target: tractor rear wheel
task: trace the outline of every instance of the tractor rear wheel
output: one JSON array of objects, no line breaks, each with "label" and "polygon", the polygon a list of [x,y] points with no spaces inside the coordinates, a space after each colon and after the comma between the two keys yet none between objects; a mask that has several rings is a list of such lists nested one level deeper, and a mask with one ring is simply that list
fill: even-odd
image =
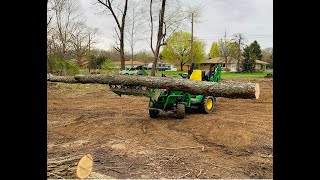
[{"label": "tractor rear wheel", "polygon": [[176,111],[175,115],[177,119],[183,119],[185,115],[185,105],[183,104],[177,104]]},{"label": "tractor rear wheel", "polygon": [[211,96],[204,96],[200,105],[199,106],[199,110],[203,113],[208,114],[212,112],[214,108],[214,98]]}]

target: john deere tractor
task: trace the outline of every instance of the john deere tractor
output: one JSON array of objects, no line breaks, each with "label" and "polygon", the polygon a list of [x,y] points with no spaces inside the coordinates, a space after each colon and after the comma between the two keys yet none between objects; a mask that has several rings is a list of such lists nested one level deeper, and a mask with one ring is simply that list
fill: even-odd
[{"label": "john deere tractor", "polygon": [[[216,101],[216,97],[202,95],[200,94],[192,94],[186,93],[182,91],[170,91],[159,89],[152,89],[148,96],[150,96],[149,103],[149,114],[151,118],[155,118],[159,116],[159,111],[170,111],[174,112],[177,119],[183,119],[185,115],[186,109],[189,109],[195,107],[203,113],[210,114],[214,109],[214,102]],[[209,70],[193,70],[193,63],[188,68],[188,74],[185,76],[181,75],[181,78],[186,78],[192,80],[203,81],[220,82],[221,67],[216,65],[217,66],[210,65]]]},{"label": "john deere tractor", "polygon": [[[175,113],[177,119],[183,119],[185,115],[186,109],[190,109],[195,107],[203,113],[208,114],[212,112],[214,108],[214,104],[216,97],[202,95],[200,94],[190,94],[182,91],[178,91],[162,89],[151,89],[146,87],[136,86],[126,86],[110,85],[110,89],[115,93],[121,96],[122,94],[126,95],[145,96],[150,97],[148,106],[149,110],[149,114],[151,118],[155,118],[159,116],[159,111],[171,111]],[[188,74],[180,74],[179,78],[184,78],[192,80],[202,81],[220,82],[221,67],[211,65],[209,70],[193,70],[193,63],[188,68]]]}]

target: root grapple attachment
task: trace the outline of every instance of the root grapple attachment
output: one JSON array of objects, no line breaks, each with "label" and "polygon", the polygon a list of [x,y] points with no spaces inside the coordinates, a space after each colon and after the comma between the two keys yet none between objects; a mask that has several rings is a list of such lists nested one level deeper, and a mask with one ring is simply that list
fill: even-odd
[{"label": "root grapple attachment", "polygon": [[109,84],[110,90],[119,95],[120,97],[121,95],[122,94],[127,95],[144,96],[149,96],[150,94],[150,89],[146,87],[142,86],[136,86],[120,85],[115,85]]}]

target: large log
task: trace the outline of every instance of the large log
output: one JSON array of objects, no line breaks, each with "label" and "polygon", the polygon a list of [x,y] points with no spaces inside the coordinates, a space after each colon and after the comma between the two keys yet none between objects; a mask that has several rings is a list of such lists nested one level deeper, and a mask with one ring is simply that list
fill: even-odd
[{"label": "large log", "polygon": [[119,85],[140,86],[144,86],[150,88],[162,89],[173,90],[178,90],[190,93],[191,94],[195,94],[210,95],[216,97],[234,98],[251,99],[258,99],[260,94],[259,83],[248,83],[228,82],[222,83],[203,81],[198,81],[180,78],[163,77],[141,76],[110,75],[103,75],[76,75],[73,77],[63,77],[48,75],[47,78],[48,81],[56,82],[75,83],[95,83],[102,84]]},{"label": "large log", "polygon": [[65,157],[61,157],[47,160],[47,179],[61,179],[59,178],[68,179],[75,179],[75,178],[79,179],[87,178],[90,174],[92,170],[93,164],[93,160],[91,155],[89,154],[85,154],[87,155],[76,155]]}]

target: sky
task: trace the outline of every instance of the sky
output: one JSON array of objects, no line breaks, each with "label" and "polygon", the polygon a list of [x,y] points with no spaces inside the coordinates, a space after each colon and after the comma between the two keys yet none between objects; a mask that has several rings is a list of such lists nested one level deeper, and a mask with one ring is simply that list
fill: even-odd
[{"label": "sky", "polygon": [[[227,39],[232,39],[232,34],[241,33],[245,36],[246,40],[245,44],[249,44],[256,40],[260,44],[261,49],[273,47],[273,0],[181,0],[181,6],[188,7],[192,7],[201,4],[203,5],[202,12],[199,22],[194,22],[194,37],[195,37],[205,42],[206,46],[206,53],[209,53],[212,42],[217,41],[225,36],[224,35],[226,31]],[[91,27],[97,27],[100,33],[99,36],[98,43],[94,45],[96,48],[108,50],[115,44],[115,30],[116,24],[112,16],[99,13],[101,10],[101,6],[94,4],[96,0],[80,0],[83,11],[87,21],[87,25]],[[146,40],[142,40],[135,46],[135,51],[150,51],[150,46]],[[167,0],[167,6],[169,6],[171,0]],[[191,33],[191,22],[189,26],[190,31]]]}]

